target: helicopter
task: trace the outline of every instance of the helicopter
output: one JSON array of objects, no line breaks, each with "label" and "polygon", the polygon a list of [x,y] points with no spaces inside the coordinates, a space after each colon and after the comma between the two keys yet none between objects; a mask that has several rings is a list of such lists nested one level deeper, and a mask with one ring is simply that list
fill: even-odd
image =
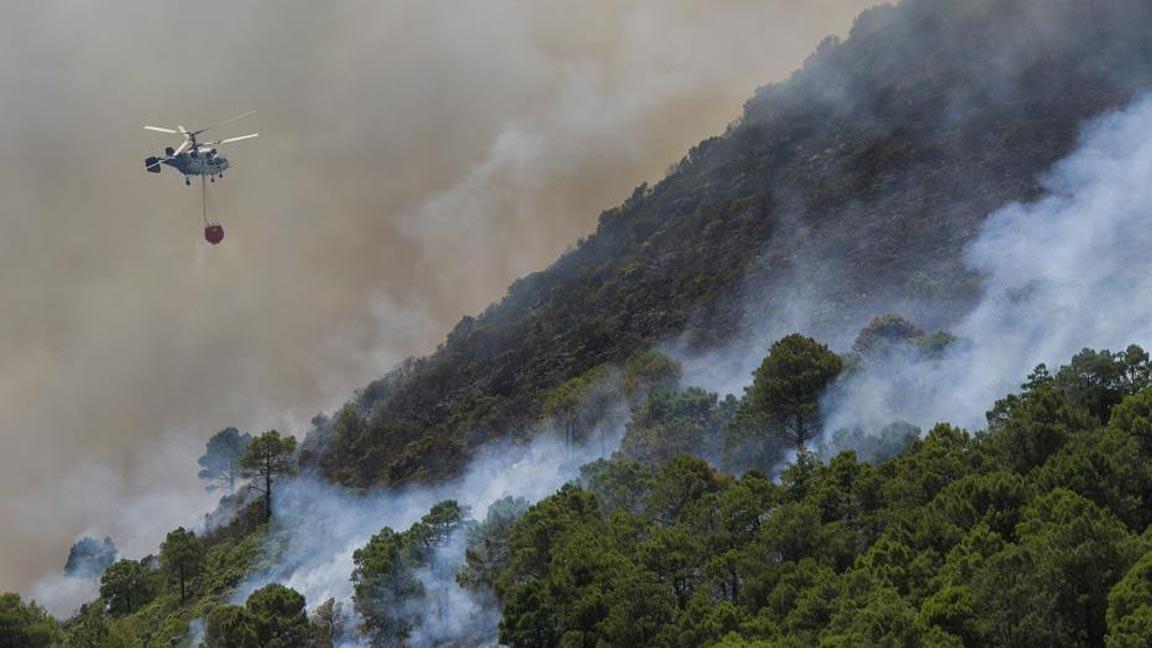
[{"label": "helicopter", "polygon": [[204,142],[198,141],[197,137],[206,131],[250,116],[257,111],[250,111],[200,129],[190,131],[179,125],[175,129],[153,126],[143,126],[147,130],[163,133],[181,135],[184,139],[176,148],[166,146],[163,157],[148,157],[145,161],[145,167],[148,172],[159,173],[164,165],[171,166],[184,175],[186,185],[191,185],[190,176],[208,177],[214,183],[230,166],[229,160],[219,154],[216,147],[258,137],[258,133]]},{"label": "helicopter", "polygon": [[205,239],[212,245],[218,245],[224,238],[224,229],[222,225],[209,218],[209,197],[205,177],[214,183],[230,166],[228,159],[218,154],[215,147],[258,137],[258,133],[203,142],[197,140],[198,136],[210,129],[240,120],[253,114],[257,111],[250,111],[191,132],[179,124],[176,129],[153,126],[144,126],[147,130],[169,134],[177,134],[183,136],[183,141],[176,147],[166,147],[163,157],[149,157],[145,159],[145,169],[151,173],[159,173],[164,165],[172,167],[184,175],[185,185],[191,185],[190,176],[200,176],[202,188],[202,211]]}]

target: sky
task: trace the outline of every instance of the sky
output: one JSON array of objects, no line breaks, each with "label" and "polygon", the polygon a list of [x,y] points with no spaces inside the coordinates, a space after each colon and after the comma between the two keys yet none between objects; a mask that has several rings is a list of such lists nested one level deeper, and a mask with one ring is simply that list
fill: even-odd
[{"label": "sky", "polygon": [[[429,352],[462,315],[481,311],[516,277],[548,264],[641,182],[656,180],[698,140],[723,131],[758,85],[785,78],[828,33],[846,33],[855,15],[874,0],[490,0],[486,2],[126,1],[48,0],[0,5],[0,423],[0,590],[27,590],[42,575],[62,568],[70,544],[81,534],[110,535],[130,558],[153,551],[164,533],[210,506],[196,484],[194,461],[208,436],[226,426],[300,434],[311,415],[332,408],[406,356]],[[220,137],[260,131],[261,137],[225,149],[234,167],[210,190],[213,214],[227,229],[222,246],[203,242],[198,187],[187,188],[175,173],[145,174],[142,160],[177,142],[142,125],[195,128],[254,108],[257,115],[219,130]]]}]

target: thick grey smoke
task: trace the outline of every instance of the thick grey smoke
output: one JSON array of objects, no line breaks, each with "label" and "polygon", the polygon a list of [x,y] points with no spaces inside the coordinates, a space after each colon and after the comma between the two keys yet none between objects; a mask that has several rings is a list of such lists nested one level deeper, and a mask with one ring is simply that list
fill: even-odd
[{"label": "thick grey smoke", "polygon": [[1000,397],[1014,390],[1038,363],[1059,366],[1084,347],[1121,350],[1132,342],[1148,347],[1152,340],[1152,237],[1149,217],[1152,209],[1152,97],[1145,97],[1122,111],[1086,125],[1079,148],[1041,179],[1046,195],[1035,203],[1009,205],[991,215],[965,255],[968,266],[981,275],[986,295],[953,331],[962,339],[939,361],[883,363],[847,381],[828,403],[833,413],[828,427],[855,426],[874,428],[900,418],[924,427],[941,420],[975,429],[983,425],[983,413]]},{"label": "thick grey smoke", "polygon": [[[755,86],[785,76],[829,32],[843,32],[868,0],[715,0],[418,2],[207,0],[195,3],[61,0],[0,5],[0,304],[0,443],[0,589],[27,589],[37,575],[57,570],[77,534],[111,535],[128,556],[137,556],[202,509],[198,497],[194,461],[203,439],[220,428],[299,430],[317,410],[329,408],[406,356],[430,349],[461,314],[482,309],[516,276],[546,264],[641,181],[654,179],[690,145],[723,128]],[[171,141],[139,128],[146,123],[194,127],[249,109],[259,115],[222,134],[262,131],[262,137],[227,151],[235,167],[215,188],[214,203],[228,234],[223,246],[210,248],[201,240],[198,198],[170,173],[145,174],[141,161]],[[168,453],[169,438],[187,467],[148,457]]]}]

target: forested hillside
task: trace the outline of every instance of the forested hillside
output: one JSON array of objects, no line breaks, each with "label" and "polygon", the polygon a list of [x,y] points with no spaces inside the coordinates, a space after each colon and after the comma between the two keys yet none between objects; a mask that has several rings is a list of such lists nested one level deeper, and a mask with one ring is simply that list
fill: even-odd
[{"label": "forested hillside", "polygon": [[[181,528],[170,533],[155,558],[117,560],[100,577],[100,597],[63,624],[13,594],[0,597],[0,645],[28,647],[121,648],[204,645],[208,648],[471,645],[562,646],[762,647],[841,646],[1027,647],[1042,646],[1132,648],[1152,642],[1152,361],[1138,346],[1116,353],[1086,349],[1055,372],[1039,366],[1016,393],[997,401],[987,413],[987,429],[973,433],[942,423],[922,436],[893,427],[865,451],[831,454],[818,442],[819,396],[844,371],[857,371],[814,340],[793,335],[776,343],[744,397],[725,399],[669,380],[633,406],[623,441],[614,456],[582,466],[579,477],[535,504],[507,495],[480,512],[449,499],[435,504],[407,529],[382,528],[355,549],[344,579],[353,586],[350,601],[310,600],[283,584],[270,583],[237,600],[243,582],[287,550],[279,536],[292,519],[268,522],[263,501],[251,501],[233,523],[200,536]],[[793,452],[776,477],[755,468],[736,477],[683,450],[741,444],[751,432],[777,457]],[[254,438],[243,457],[257,457],[276,434]]]},{"label": "forested hillside", "polygon": [[790,80],[760,89],[726,133],[699,143],[656,186],[640,186],[623,204],[602,214],[596,231],[548,269],[514,282],[505,297],[479,316],[462,319],[435,354],[411,362],[367,388],[333,419],[320,419],[306,454],[332,479],[355,485],[435,480],[457,474],[480,445],[494,437],[527,435],[551,389],[603,363],[620,363],[636,352],[673,338],[702,349],[743,334],[747,316],[783,308],[789,287],[802,280],[819,301],[812,332],[827,337],[895,308],[934,328],[947,326],[977,295],[979,283],[964,270],[960,251],[990,211],[1010,201],[1036,197],[1038,176],[1071,149],[1084,120],[1127,102],[1152,82],[1152,6],[1138,0],[982,0],[975,2],[909,0],[863,13],[845,42],[829,39]]},{"label": "forested hillside", "polygon": [[504,542],[503,558],[487,579],[503,603],[502,641],[514,646],[936,646],[1145,646],[1152,636],[1152,479],[1147,467],[1152,455],[1152,400],[1148,356],[1136,348],[1117,354],[1084,352],[1055,374],[1039,367],[1018,393],[996,403],[988,414],[988,430],[974,434],[941,423],[895,457],[871,466],[849,451],[824,462],[803,451],[775,481],[757,470],[736,479],[686,455],[660,465],[619,460],[587,466],[584,478],[528,509],[515,524],[484,536],[485,547]]}]

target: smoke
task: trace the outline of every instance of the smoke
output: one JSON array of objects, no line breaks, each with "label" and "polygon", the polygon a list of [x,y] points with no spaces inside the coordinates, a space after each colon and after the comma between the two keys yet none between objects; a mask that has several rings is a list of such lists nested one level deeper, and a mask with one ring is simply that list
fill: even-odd
[{"label": "smoke", "polygon": [[[846,429],[876,434],[889,424],[903,421],[924,429],[943,421],[976,430],[984,426],[984,413],[999,398],[1015,390],[1038,363],[1059,366],[1085,347],[1121,350],[1131,343],[1152,344],[1152,229],[1147,218],[1152,211],[1152,95],[1083,126],[1077,149],[1040,178],[1043,194],[1036,202],[1006,205],[990,214],[965,251],[964,263],[981,281],[982,295],[973,308],[947,328],[959,339],[938,354],[891,352],[867,359],[863,369],[836,384],[824,400],[826,442],[836,445],[835,432]],[[690,355],[672,344],[668,348],[685,362],[685,381],[724,393],[740,393],[775,338],[798,331],[828,342],[836,350],[845,352],[866,320],[899,307],[899,295],[881,295],[838,318],[828,318],[827,281],[839,272],[833,263],[798,253],[797,271],[770,285],[771,303],[781,305],[766,315],[758,301],[748,306],[752,337],[706,354]]]},{"label": "smoke", "polygon": [[[61,560],[76,532],[104,526],[131,502],[74,506],[59,483],[92,472],[141,476],[150,440],[175,433],[203,440],[220,428],[301,430],[317,410],[328,410],[404,357],[430,350],[461,314],[482,310],[516,276],[545,265],[639,183],[657,177],[694,142],[723,129],[755,86],[787,75],[827,32],[843,32],[868,0],[644,0],[633,3],[499,0],[484,3],[255,1],[187,3],[65,0],[51,3],[4,3],[0,10],[0,227],[0,297],[7,313],[0,323],[0,493],[0,589],[22,589]],[[228,238],[217,248],[201,239],[198,197],[169,172],[145,174],[142,160],[172,141],[141,129],[143,124],[195,127],[250,109],[261,112],[220,134],[263,133],[226,151],[234,166],[212,194]],[[98,477],[100,498],[171,490],[196,491],[193,449],[185,463],[152,481]],[[109,530],[121,547],[126,533],[155,538],[150,530]]]},{"label": "smoke", "polygon": [[[309,474],[283,482],[275,496],[276,514],[264,550],[264,566],[238,587],[232,599],[240,605],[252,591],[275,581],[298,590],[312,607],[334,597],[346,614],[354,614],[351,601],[352,554],[385,526],[398,530],[407,529],[439,501],[451,498],[469,509],[473,517],[483,519],[490,504],[505,496],[517,496],[533,502],[549,495],[565,483],[579,476],[579,466],[607,456],[618,445],[623,428],[614,421],[588,435],[587,443],[575,446],[567,445],[556,432],[544,432],[525,445],[497,441],[484,448],[458,481],[433,487],[356,492]],[[413,630],[411,645],[435,645],[452,638],[479,642],[485,635],[494,640],[500,613],[485,599],[457,586],[454,576],[463,564],[464,534],[458,534],[440,548],[430,566],[417,574],[429,594],[421,603],[431,607],[420,616],[426,622]],[[359,637],[349,636],[342,645],[359,645]],[[352,629],[358,625],[357,619],[347,619],[343,626]]]},{"label": "smoke", "polygon": [[[187,458],[203,448],[203,442],[190,435],[174,435],[140,444],[129,451],[135,455],[129,463],[130,470],[121,473],[107,465],[96,463],[81,463],[65,474],[59,475],[54,488],[39,499],[11,497],[13,519],[25,521],[28,527],[5,523],[6,542],[33,543],[45,529],[65,533],[54,521],[61,518],[87,520],[92,525],[81,530],[74,539],[88,536],[113,539],[121,557],[139,559],[156,552],[166,533],[179,526],[194,528],[200,523],[199,512],[209,510],[215,498],[196,486],[190,488],[173,476],[192,470]],[[53,614],[63,619],[93,598],[97,590],[100,573],[70,576],[64,574],[66,551],[56,557],[57,565],[32,584],[28,594]]]},{"label": "smoke", "polygon": [[1146,96],[1124,110],[1096,120],[1084,127],[1079,148],[1042,178],[1045,196],[1033,203],[1009,205],[992,214],[966,252],[966,263],[981,276],[985,294],[975,308],[953,330],[961,340],[938,360],[906,362],[894,356],[847,380],[831,397],[829,428],[858,426],[872,429],[900,418],[924,427],[941,420],[975,429],[983,425],[983,414],[996,399],[1015,389],[1037,364],[1060,365],[1084,347],[1121,350],[1132,342],[1147,346],[1152,340],[1152,228],[1148,225],[1152,206],[1152,136],[1152,96]]},{"label": "smoke", "polygon": [[78,612],[81,606],[94,600],[99,595],[99,579],[91,577],[69,576],[60,573],[45,576],[34,583],[29,591],[31,597],[47,611],[58,618],[67,618]]}]

